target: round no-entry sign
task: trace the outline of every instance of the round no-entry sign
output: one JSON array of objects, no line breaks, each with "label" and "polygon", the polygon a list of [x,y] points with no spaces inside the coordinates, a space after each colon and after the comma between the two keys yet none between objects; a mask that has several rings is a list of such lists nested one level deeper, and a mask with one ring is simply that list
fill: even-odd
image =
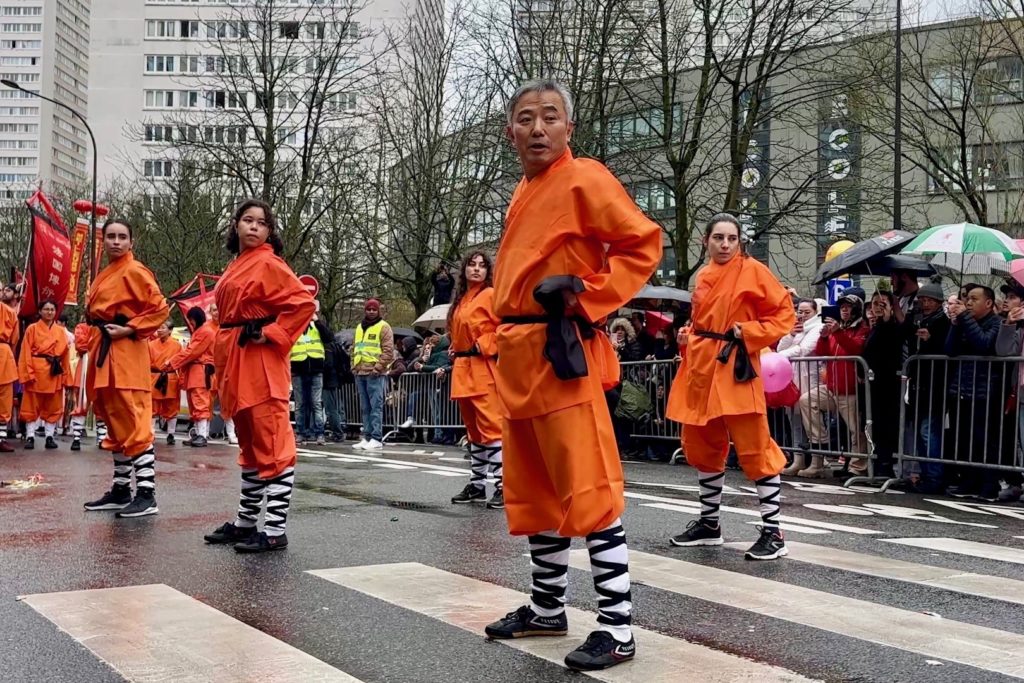
[{"label": "round no-entry sign", "polygon": [[300,281],[311,295],[313,298],[317,297],[319,290],[319,281],[313,276],[308,274],[304,274],[298,277]]}]

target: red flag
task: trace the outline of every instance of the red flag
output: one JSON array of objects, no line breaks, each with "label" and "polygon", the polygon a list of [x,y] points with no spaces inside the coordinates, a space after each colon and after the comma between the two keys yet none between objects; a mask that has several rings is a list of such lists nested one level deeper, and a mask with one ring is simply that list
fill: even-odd
[{"label": "red flag", "polygon": [[177,303],[183,318],[187,315],[188,310],[194,307],[200,307],[205,313],[214,301],[214,289],[219,276],[199,273],[192,280],[171,294],[168,299]]},{"label": "red flag", "polygon": [[68,231],[56,210],[40,190],[26,201],[32,221],[32,232],[23,298],[19,312],[21,318],[32,318],[37,314],[39,302],[49,300],[56,302],[58,315],[67,297],[70,283],[71,244]]}]

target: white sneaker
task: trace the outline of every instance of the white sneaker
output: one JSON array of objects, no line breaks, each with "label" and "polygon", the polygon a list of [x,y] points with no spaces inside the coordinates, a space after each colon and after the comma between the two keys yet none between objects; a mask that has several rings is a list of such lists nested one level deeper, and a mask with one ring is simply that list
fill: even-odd
[{"label": "white sneaker", "polygon": [[352,448],[360,450],[366,449],[370,442],[366,439],[362,439],[357,443],[352,445]]},{"label": "white sneaker", "polygon": [[369,441],[367,445],[362,448],[365,450],[379,450],[383,448],[383,443],[374,439]]},{"label": "white sneaker", "polygon": [[415,419],[410,417],[404,421],[400,426],[401,429],[407,429],[415,425]]},{"label": "white sneaker", "polygon": [[239,442],[236,436],[232,435],[228,435],[228,443],[231,445],[238,445]]}]

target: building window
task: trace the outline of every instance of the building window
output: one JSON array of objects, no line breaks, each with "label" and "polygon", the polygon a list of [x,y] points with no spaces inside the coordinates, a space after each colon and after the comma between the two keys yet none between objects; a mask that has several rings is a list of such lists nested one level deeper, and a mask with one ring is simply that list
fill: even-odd
[{"label": "building window", "polygon": [[164,125],[146,125],[144,137],[145,142],[171,142],[173,127]]},{"label": "building window", "polygon": [[42,32],[42,23],[0,23],[0,32]]},{"label": "building window", "polygon": [[174,104],[174,91],[166,90],[145,90],[145,106],[148,108],[173,108]]},{"label": "building window", "polygon": [[200,22],[196,20],[180,20],[180,35],[183,39],[200,38]]},{"label": "building window", "polygon": [[647,213],[653,214],[675,208],[675,192],[664,181],[644,181],[633,184],[631,188],[634,199],[641,210]]},{"label": "building window", "polygon": [[38,40],[0,40],[0,49],[41,49],[42,45],[42,41]]},{"label": "building window", "polygon": [[146,73],[170,73],[175,71],[175,65],[176,57],[173,55],[146,55]]},{"label": "building window", "polygon": [[280,22],[279,26],[280,28],[280,37],[292,40],[296,40],[299,38],[300,26],[300,22]]},{"label": "building window", "polygon": [[173,166],[171,161],[167,160],[146,160],[144,163],[144,176],[151,178],[168,178],[173,176]]},{"label": "building window", "polygon": [[146,24],[146,34],[147,38],[173,38],[178,36],[179,21],[170,20],[148,20]]},{"label": "building window", "polygon": [[307,40],[325,40],[325,24],[321,22],[316,22],[314,23],[305,23],[305,36]]},{"label": "building window", "polygon": [[330,95],[327,99],[328,106],[334,109],[345,111],[352,111],[356,109],[357,105],[357,98],[355,93],[351,92],[343,92]]},{"label": "building window", "polygon": [[0,9],[0,13],[3,16],[42,16],[42,6],[5,6]]},{"label": "building window", "polygon": [[338,30],[340,38],[344,40],[358,40],[360,37],[360,25],[358,22],[350,21],[346,21],[340,25]]}]

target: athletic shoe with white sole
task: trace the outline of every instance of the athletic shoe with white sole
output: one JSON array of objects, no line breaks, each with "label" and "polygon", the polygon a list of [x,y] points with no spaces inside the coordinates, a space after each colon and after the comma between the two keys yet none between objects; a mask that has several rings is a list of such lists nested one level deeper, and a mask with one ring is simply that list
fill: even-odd
[{"label": "athletic shoe with white sole", "polygon": [[625,643],[618,642],[608,631],[599,630],[591,633],[584,644],[566,656],[565,663],[568,668],[575,671],[586,671],[603,670],[635,658],[636,648],[635,640],[631,637],[629,641]]},{"label": "athletic shoe with white sole", "polygon": [[788,549],[785,544],[781,531],[777,528],[758,527],[761,533],[757,542],[746,551],[745,558],[749,560],[771,560],[780,558],[788,554]]},{"label": "athletic shoe with white sole", "polygon": [[542,617],[536,614],[529,605],[525,605],[508,614],[503,618],[485,627],[485,634],[491,639],[511,639],[536,636],[565,636],[568,632],[567,617],[565,613],[552,617]]},{"label": "athletic shoe with white sole", "polygon": [[704,519],[692,520],[688,525],[685,532],[670,538],[670,544],[681,547],[714,546],[722,545],[724,541],[720,524],[714,525]]},{"label": "athletic shoe with white sole", "polygon": [[99,499],[84,503],[84,509],[89,511],[122,510],[128,506],[132,501],[130,486],[114,486],[111,490],[107,492]]},{"label": "athletic shoe with white sole", "polygon": [[115,516],[119,518],[132,518],[158,514],[159,511],[155,497],[155,493],[150,490],[142,489],[137,492],[135,497],[128,506],[117,512]]}]

